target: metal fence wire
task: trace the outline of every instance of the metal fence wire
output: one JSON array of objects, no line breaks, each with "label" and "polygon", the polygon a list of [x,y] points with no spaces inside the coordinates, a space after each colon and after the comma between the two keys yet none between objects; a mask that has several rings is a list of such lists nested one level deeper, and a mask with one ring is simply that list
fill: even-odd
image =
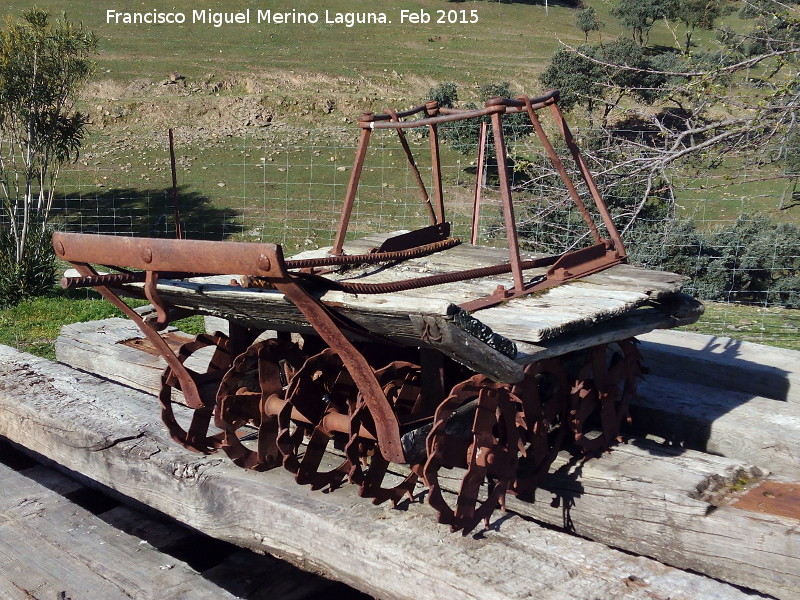
[{"label": "metal fence wire", "polygon": [[[599,132],[577,130],[576,135],[623,235],[633,263],[676,271],[687,277],[685,290],[709,301],[754,303],[769,311],[800,307],[800,230],[792,221],[800,222],[797,177],[744,159],[725,163],[713,169],[687,163],[657,174],[637,168],[631,153],[646,159],[645,132],[615,132],[620,144],[595,144]],[[356,127],[305,129],[272,124],[227,137],[201,139],[195,132],[176,131],[178,202],[184,237],[282,243],[287,253],[331,245],[353,165],[358,132]],[[174,238],[175,222],[167,133],[150,136],[98,136],[84,150],[77,163],[62,168],[52,222],[58,230]],[[587,232],[558,176],[526,126],[510,127],[507,134],[517,222],[524,249],[545,252],[561,251],[588,242]],[[414,176],[394,131],[375,131],[367,155],[348,236],[415,228],[429,222]],[[442,128],[442,157],[445,206],[455,234],[468,240],[476,181],[481,190],[480,244],[504,245],[497,184],[497,163],[490,157],[483,173],[477,173],[477,135],[472,131]],[[405,132],[425,182],[431,182],[430,143],[424,132],[410,129]],[[581,193],[590,199],[577,176],[573,177]],[[795,334],[797,328],[787,320],[787,335]],[[557,150],[564,148],[552,134]]]}]

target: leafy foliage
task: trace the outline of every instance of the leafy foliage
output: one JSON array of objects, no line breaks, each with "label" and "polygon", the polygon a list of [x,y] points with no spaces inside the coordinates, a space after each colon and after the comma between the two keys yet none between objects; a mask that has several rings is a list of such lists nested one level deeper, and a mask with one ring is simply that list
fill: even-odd
[{"label": "leafy foliage", "polygon": [[670,13],[674,0],[620,0],[619,4],[610,13],[617,18],[623,27],[630,30],[635,41],[642,45],[646,45],[651,30],[655,22],[665,17]]},{"label": "leafy foliage", "polygon": [[580,10],[576,14],[576,27],[585,35],[585,42],[588,42],[588,36],[590,32],[600,30],[603,24],[599,19],[596,10],[592,7]]},{"label": "leafy foliage", "polygon": [[665,76],[648,72],[655,69],[654,62],[661,56],[649,57],[639,45],[629,40],[621,39],[605,44],[579,46],[576,52],[566,48],[559,49],[553,56],[550,63],[541,76],[541,80],[545,86],[559,89],[561,93],[560,105],[565,111],[577,106],[584,106],[590,121],[594,118],[596,109],[601,111],[601,121],[604,127],[610,114],[625,98],[632,98],[649,104],[659,97],[661,88],[668,82]]},{"label": "leafy foliage", "polygon": [[60,165],[77,158],[87,123],[87,115],[73,109],[78,90],[89,76],[92,66],[89,56],[96,48],[96,38],[64,18],[53,23],[45,10],[33,9],[24,13],[20,23],[8,17],[5,29],[0,31],[0,191],[4,211],[0,232],[5,257],[12,263],[4,266],[4,292],[0,301],[8,302],[51,284],[51,278],[44,284],[37,279],[48,276],[49,270],[43,267],[45,249],[35,246],[47,242],[47,227]]},{"label": "leafy foliage", "polygon": [[[449,122],[439,125],[439,132],[440,138],[456,150],[465,154],[474,153],[479,140],[480,125],[478,120]],[[505,137],[513,139],[527,135],[530,131],[528,119],[524,113],[505,115],[503,122],[503,132]],[[458,103],[458,91],[455,83],[442,83],[429,90],[428,98],[439,101],[440,106],[454,108]],[[487,82],[479,86],[478,91],[479,100],[485,101],[495,97],[512,98],[516,95],[511,91],[510,82]],[[474,103],[468,103],[462,107],[468,109],[478,108]],[[491,156],[493,152],[490,144],[488,151]]]},{"label": "leafy foliage", "polygon": [[23,260],[16,260],[17,243],[7,229],[0,230],[0,307],[11,305],[23,299],[43,294],[50,289],[56,274],[56,262],[51,247],[52,232],[40,222],[29,229],[23,250]]},{"label": "leafy foliage", "polygon": [[[780,305],[790,308],[800,308],[800,227],[789,223],[777,223],[762,215],[741,215],[735,222],[718,230],[705,233],[699,232],[691,221],[681,220],[645,224],[627,240],[628,249],[635,258],[647,266],[666,269],[685,275],[690,278],[694,293],[705,300],[732,301],[769,305]],[[652,248],[658,248],[658,254],[652,254]]]}]

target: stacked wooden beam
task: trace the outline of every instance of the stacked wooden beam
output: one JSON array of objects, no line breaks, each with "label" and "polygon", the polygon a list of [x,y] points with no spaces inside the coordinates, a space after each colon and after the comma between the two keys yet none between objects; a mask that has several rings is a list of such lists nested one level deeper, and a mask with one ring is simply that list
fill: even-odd
[{"label": "stacked wooden beam", "polygon": [[[372,506],[357,497],[350,485],[326,495],[297,486],[282,469],[260,474],[242,471],[220,457],[190,454],[168,440],[158,421],[158,410],[152,392],[162,366],[156,358],[119,342],[141,337],[122,320],[66,327],[57,345],[60,360],[139,387],[143,392],[7,349],[0,349],[0,434],[73,470],[221,539],[246,547],[266,550],[382,598],[416,598],[422,595],[453,598],[742,598],[763,595],[795,599],[800,581],[800,515],[772,514],[767,496],[751,510],[736,507],[740,497],[766,480],[789,487],[799,480],[800,399],[795,385],[800,369],[799,353],[781,351],[779,364],[764,365],[765,350],[752,355],[741,345],[730,370],[744,370],[749,364],[767,374],[760,388],[746,375],[729,389],[709,374],[704,385],[684,381],[668,369],[682,358],[684,345],[713,371],[734,357],[712,351],[729,341],[709,338],[696,351],[684,339],[671,345],[663,332],[651,335],[642,345],[653,372],[642,385],[636,416],[639,427],[626,442],[600,458],[585,461],[563,454],[533,503],[509,500],[509,514],[495,513],[491,530],[463,538],[436,524],[431,510],[422,503],[403,504],[400,510]],[[454,470],[448,487],[454,492],[461,474]]]}]

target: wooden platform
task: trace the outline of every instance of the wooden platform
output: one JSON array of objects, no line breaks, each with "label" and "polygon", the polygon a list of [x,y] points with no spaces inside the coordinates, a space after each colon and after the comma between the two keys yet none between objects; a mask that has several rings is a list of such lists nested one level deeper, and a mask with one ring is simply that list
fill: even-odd
[{"label": "wooden platform", "polygon": [[[319,294],[320,300],[357,324],[373,332],[408,345],[430,345],[475,370],[506,382],[520,381],[524,365],[546,357],[624,337],[695,321],[703,307],[680,294],[683,276],[618,264],[605,271],[473,313],[478,322],[516,344],[517,354],[507,357],[465,331],[452,316],[458,305],[491,294],[499,285],[514,287],[511,275],[482,278],[389,294],[352,294],[334,290]],[[159,294],[170,304],[202,314],[230,319],[248,327],[299,332],[312,331],[303,315],[276,290],[231,287],[232,276],[159,281]],[[332,279],[372,283],[406,280],[509,262],[506,250],[462,244],[434,254],[393,264],[359,267],[325,275]],[[364,254],[394,234],[387,234],[351,241],[344,247],[347,254]],[[328,249],[322,248],[292,258],[324,257]],[[524,271],[526,280],[545,274],[546,267]]]},{"label": "wooden platform", "polygon": [[[66,367],[0,347],[0,434],[73,470],[192,525],[196,529],[246,547],[265,549],[306,568],[325,573],[380,598],[438,597],[483,599],[538,598],[734,599],[758,596],[720,582],[609,548],[604,545],[538,526],[518,513],[496,514],[491,530],[464,538],[436,524],[431,510],[422,503],[403,504],[399,511],[360,500],[351,485],[326,495],[296,485],[283,469],[258,474],[239,469],[222,457],[197,455],[179,448],[166,437],[158,421],[153,397]],[[652,458],[658,447],[632,444],[601,459],[562,470],[572,486],[572,494],[545,492],[534,506],[558,513],[560,522],[569,515],[572,529],[588,534],[582,515],[641,540],[640,522],[653,527],[643,543],[667,548],[674,556],[697,556],[693,566],[727,573],[739,583],[789,599],[797,588],[797,523],[723,506],[712,511],[707,500],[689,495],[713,476],[725,478],[744,471],[756,477],[757,472],[743,463],[686,452]],[[626,465],[646,460],[671,463],[670,470],[645,477],[641,468],[626,472]],[[711,523],[724,543],[704,553]],[[639,508],[630,503],[650,487]],[[546,509],[557,499],[571,503]]]},{"label": "wooden platform", "polygon": [[[27,476],[0,464],[0,474],[3,484],[0,488],[0,564],[0,597],[7,599],[59,599],[100,598],[107,600],[142,598],[165,600],[215,599],[232,600],[237,597],[205,579],[185,563],[163,554],[149,544],[121,531],[37,481],[43,479],[41,470]],[[51,485],[80,487],[62,477],[60,481],[51,476],[44,482]]]},{"label": "wooden platform", "polygon": [[77,475],[69,476],[33,460],[0,439],[0,474],[3,484],[0,494],[0,555],[3,567],[0,571],[0,596],[5,600],[99,599],[182,600],[310,600],[324,595],[341,600],[368,600],[367,596],[343,585],[298,569],[269,555],[259,554],[211,538],[141,506],[129,507],[102,490],[89,488]]}]

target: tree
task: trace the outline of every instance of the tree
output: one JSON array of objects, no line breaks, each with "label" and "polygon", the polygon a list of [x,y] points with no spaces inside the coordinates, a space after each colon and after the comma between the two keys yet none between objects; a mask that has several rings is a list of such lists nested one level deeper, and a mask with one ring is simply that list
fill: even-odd
[{"label": "tree", "polygon": [[38,293],[52,285],[52,273],[42,261],[52,261],[52,255],[42,251],[41,245],[49,245],[48,225],[58,176],[62,165],[77,158],[87,123],[87,115],[73,109],[80,87],[89,77],[92,67],[89,57],[96,49],[96,37],[64,17],[52,23],[48,13],[37,8],[23,13],[20,22],[8,16],[5,27],[0,33],[0,191],[2,195],[4,219],[0,233],[1,252],[10,259],[0,264],[0,303],[7,303],[24,296]]},{"label": "tree", "polygon": [[596,11],[592,6],[578,11],[576,15],[576,25],[579,30],[582,31],[585,37],[585,42],[588,42],[588,36],[591,31],[599,31],[602,26],[602,22],[598,18]]},{"label": "tree", "polygon": [[[601,49],[595,46],[564,47],[557,52],[545,73],[557,72],[566,84],[580,82],[589,72],[596,81],[593,87],[567,98],[577,98],[573,104],[606,115],[615,98],[627,98],[619,107],[626,118],[602,119],[591,146],[584,145],[588,162],[594,165],[607,199],[624,187],[615,215],[623,215],[624,232],[635,253],[657,245],[675,248],[674,262],[686,261],[684,267],[665,265],[692,277],[703,298],[765,302],[796,306],[800,303],[800,280],[797,261],[800,230],[791,224],[748,218],[712,235],[699,234],[692,228],[670,223],[670,211],[666,209],[667,220],[649,218],[648,208],[680,200],[681,189],[672,186],[677,173],[707,174],[726,162],[746,172],[761,172],[766,179],[784,179],[790,183],[783,198],[775,198],[784,209],[788,195],[794,196],[799,173],[796,147],[800,138],[800,1],[755,0],[749,5],[750,30],[720,31],[716,48],[712,41],[694,53],[642,51],[641,59],[632,51]],[[725,170],[725,181],[736,175]],[[654,191],[661,199],[654,206]]]},{"label": "tree", "polygon": [[692,43],[692,36],[697,29],[712,30],[717,19],[729,12],[729,5],[721,0],[677,0],[670,5],[665,16],[670,20],[683,23],[686,28],[685,37],[685,52],[689,53]]},{"label": "tree", "polygon": [[650,31],[655,22],[668,16],[675,0],[620,0],[619,4],[610,13],[616,17],[624,28],[631,30],[634,40],[641,45],[646,45]]},{"label": "tree", "polygon": [[579,47],[577,52],[567,48],[558,49],[540,78],[545,86],[559,89],[561,93],[561,108],[568,110],[577,105],[585,107],[590,122],[594,122],[596,109],[600,113],[601,126],[606,127],[610,115],[624,99],[632,97],[648,103],[653,101],[658,95],[658,89],[667,80],[649,72],[652,65],[640,46],[629,40],[620,39],[609,43]]}]

